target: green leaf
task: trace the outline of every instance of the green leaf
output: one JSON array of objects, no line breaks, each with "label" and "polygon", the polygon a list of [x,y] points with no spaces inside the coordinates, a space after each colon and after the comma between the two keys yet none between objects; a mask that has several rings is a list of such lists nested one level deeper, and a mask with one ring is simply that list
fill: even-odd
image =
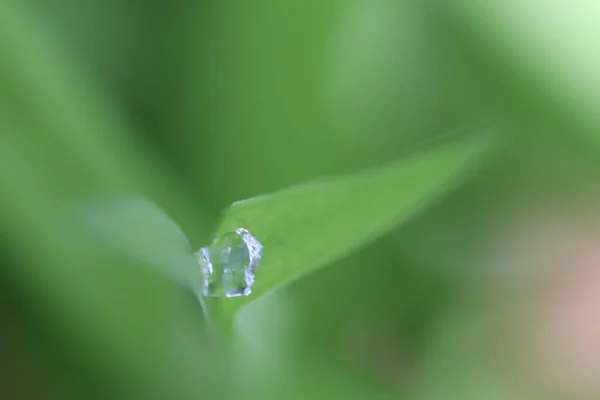
[{"label": "green leaf", "polygon": [[210,306],[216,318],[227,326],[241,307],[254,300],[344,256],[374,240],[428,207],[437,199],[461,181],[478,165],[477,161],[490,144],[490,135],[483,135],[454,137],[435,146],[410,155],[398,162],[355,175],[321,180],[271,194],[235,203],[228,210],[216,233],[223,234],[242,226],[257,236],[264,246],[264,255],[256,274],[256,280],[251,297],[214,300]]},{"label": "green leaf", "polygon": [[[137,263],[107,257],[80,247],[63,219],[80,199],[102,193],[118,191],[150,193],[173,210],[179,201],[181,191],[175,182],[143,147],[143,136],[118,108],[103,83],[93,79],[44,24],[44,17],[23,2],[8,0],[0,2],[0,157],[0,185],[2,193],[0,219],[5,235],[4,248],[19,261],[6,263],[5,274],[16,277],[21,298],[37,310],[35,315],[50,322],[40,324],[40,334],[58,338],[55,352],[79,356],[76,370],[86,376],[96,374],[105,382],[136,382],[164,357],[169,344],[164,341],[165,327],[173,323],[175,285],[153,274],[136,269]],[[105,367],[119,364],[119,371]]]},{"label": "green leaf", "polygon": [[150,267],[168,278],[193,291],[199,292],[202,282],[201,271],[193,256],[191,246],[184,232],[168,215],[152,202],[140,196],[129,195],[108,197],[103,196],[78,204],[75,215],[75,231],[79,236],[79,241],[89,248],[93,248],[106,254],[117,252]]}]

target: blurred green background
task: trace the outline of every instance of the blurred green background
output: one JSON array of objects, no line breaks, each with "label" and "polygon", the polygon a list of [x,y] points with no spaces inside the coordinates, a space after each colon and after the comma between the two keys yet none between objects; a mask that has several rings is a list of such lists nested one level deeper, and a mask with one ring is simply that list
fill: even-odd
[{"label": "blurred green background", "polygon": [[[576,380],[600,364],[593,350],[580,357],[560,359],[578,346],[600,348],[599,340],[579,343],[576,335],[560,355],[545,364],[568,365],[550,373],[530,362],[540,355],[526,351],[556,325],[530,329],[520,312],[545,301],[544,293],[563,293],[543,285],[578,269],[578,256],[560,262],[548,255],[550,250],[586,255],[594,245],[597,185],[600,162],[600,73],[600,6],[592,1],[501,1],[321,0],[189,1],[1,0],[0,5],[0,216],[2,356],[0,361],[1,397],[22,399],[69,398],[277,399],[281,398],[366,399],[483,399],[596,398],[600,390],[593,380]],[[233,202],[322,177],[356,173],[401,158],[428,141],[465,126],[491,126],[501,145],[468,181],[392,233],[350,252],[342,259],[253,303],[240,315],[236,338],[219,339],[208,334],[196,298],[137,259],[86,245],[64,224],[64,216],[84,200],[137,192],[157,204],[184,231],[195,249],[209,242],[224,210]],[[583,236],[592,244],[580,250],[581,242],[563,237]],[[584,305],[600,307],[598,299],[587,299]],[[122,235],[143,235],[142,228]],[[593,312],[583,322],[599,320]],[[564,311],[572,316],[578,305]]]}]

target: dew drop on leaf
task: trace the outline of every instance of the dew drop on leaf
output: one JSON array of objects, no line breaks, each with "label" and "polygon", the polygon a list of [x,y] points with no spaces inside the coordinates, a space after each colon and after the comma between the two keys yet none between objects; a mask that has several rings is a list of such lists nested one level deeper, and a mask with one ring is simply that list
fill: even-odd
[{"label": "dew drop on leaf", "polygon": [[212,243],[200,249],[195,255],[203,274],[203,295],[209,297],[234,297],[250,295],[255,279],[255,273],[262,255],[263,246],[257,238],[244,228],[240,228],[231,232],[214,239]]}]

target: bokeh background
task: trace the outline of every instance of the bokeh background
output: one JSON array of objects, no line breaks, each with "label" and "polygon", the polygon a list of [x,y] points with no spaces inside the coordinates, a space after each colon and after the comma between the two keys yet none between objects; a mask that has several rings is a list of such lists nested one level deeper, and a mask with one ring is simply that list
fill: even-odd
[{"label": "bokeh background", "polygon": [[[0,273],[0,397],[20,399],[89,398],[258,399],[594,399],[600,397],[600,238],[597,225],[600,131],[600,6],[592,1],[493,0],[489,1],[331,0],[175,1],[3,0],[0,4],[0,245],[4,265]],[[208,335],[196,298],[137,260],[83,246],[60,219],[82,200],[123,193],[140,193],[160,206],[184,231],[195,248],[207,243],[225,208],[232,202],[324,176],[357,172],[399,158],[423,142],[468,125],[492,127],[502,144],[471,180],[391,234],[249,306],[240,316],[236,338],[226,345]]]}]

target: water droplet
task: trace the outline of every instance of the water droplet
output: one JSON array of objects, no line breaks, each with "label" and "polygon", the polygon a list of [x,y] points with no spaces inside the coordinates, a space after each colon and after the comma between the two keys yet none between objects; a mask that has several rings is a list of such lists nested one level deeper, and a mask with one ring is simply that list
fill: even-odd
[{"label": "water droplet", "polygon": [[211,297],[229,297],[248,296],[251,292],[255,277],[255,272],[262,255],[263,246],[257,238],[244,228],[240,228],[235,231],[216,238],[211,244],[202,248],[195,254],[203,274],[203,295]]}]

